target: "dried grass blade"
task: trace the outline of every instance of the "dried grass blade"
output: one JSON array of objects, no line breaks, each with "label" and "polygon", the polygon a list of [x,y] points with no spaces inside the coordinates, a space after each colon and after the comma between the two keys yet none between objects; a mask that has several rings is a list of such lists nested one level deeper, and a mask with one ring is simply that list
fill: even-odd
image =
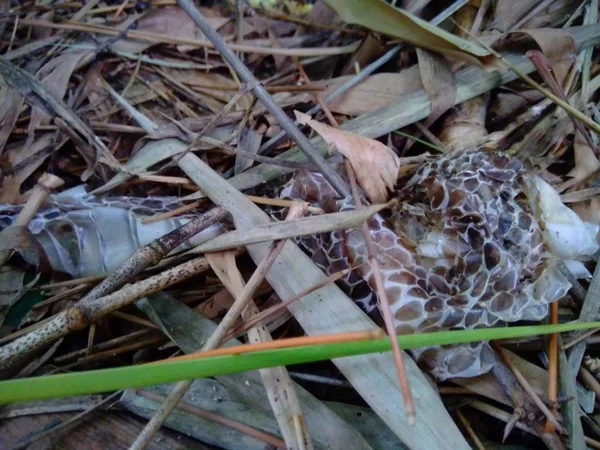
[{"label": "dried grass blade", "polygon": [[491,53],[470,41],[458,37],[407,12],[394,7],[381,0],[326,0],[326,3],[336,11],[342,19],[349,23],[358,24],[377,32],[389,35],[406,41],[417,46],[460,59],[475,64],[481,64],[483,59]]},{"label": "dried grass blade", "polygon": [[194,248],[194,253],[214,252],[257,243],[283,239],[287,239],[309,234],[321,233],[343,229],[359,227],[366,220],[387,206],[385,205],[373,205],[360,210],[341,212],[321,215],[280,222],[273,222],[248,229],[238,229],[212,239]]},{"label": "dried grass blade", "polygon": [[[294,428],[294,417],[304,415],[293,383],[285,367],[278,367],[270,369],[263,369],[259,371],[269,398],[272,409],[288,448],[302,448],[301,442],[306,443],[306,448],[312,449],[313,445],[305,425],[299,431]],[[231,252],[225,252],[208,255],[208,260],[216,274],[230,292],[236,297],[240,297],[244,289],[245,283],[236,265],[235,258]],[[271,336],[265,326],[258,326],[248,330],[249,342],[253,343],[273,341]],[[259,310],[251,299],[249,303],[242,313],[242,318],[246,321],[258,314]]]}]

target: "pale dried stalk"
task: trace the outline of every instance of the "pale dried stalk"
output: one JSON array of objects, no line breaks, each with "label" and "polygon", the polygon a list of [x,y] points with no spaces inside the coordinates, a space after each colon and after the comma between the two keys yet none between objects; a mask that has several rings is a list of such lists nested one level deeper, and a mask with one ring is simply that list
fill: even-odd
[{"label": "pale dried stalk", "polygon": [[260,326],[266,326],[276,316],[278,312],[286,310],[289,305],[316,290],[331,283],[333,283],[348,274],[353,269],[346,269],[333,274],[325,278],[318,283],[304,290],[290,298],[282,301],[258,314],[254,315],[241,326],[233,330],[224,338],[224,342],[237,337],[245,332],[252,327]]},{"label": "pale dried stalk", "polygon": [[485,450],[485,448],[481,442],[481,441],[473,429],[470,423],[466,418],[461,412],[460,410],[457,410],[456,413],[458,417],[461,422],[474,443],[478,450]]},{"label": "pale dried stalk", "polygon": [[[44,173],[39,179],[30,196],[23,208],[12,224],[8,228],[12,227],[27,226],[44,202],[49,196],[51,191],[63,185],[64,181],[60,178],[52,174]],[[12,250],[8,249],[0,250],[0,267],[3,266],[12,254]]]},{"label": "pale dried stalk", "polygon": [[[276,368],[258,370],[266,389],[270,404],[288,449],[312,449],[313,447],[304,422],[302,409],[297,394],[286,367],[274,367]],[[230,252],[208,254],[208,259],[216,274],[226,287],[236,298],[240,297],[244,289],[245,283],[236,265],[235,256]],[[273,340],[268,330],[263,326],[257,326],[248,330],[248,343],[269,342]],[[242,312],[242,317],[245,322],[260,312],[252,299],[247,306]]]},{"label": "pale dried stalk", "polygon": [[80,330],[109,313],[134,302],[140,298],[159,291],[191,277],[208,269],[209,265],[204,257],[200,257],[181,264],[152,277],[127,286],[116,292],[105,296],[81,300],[74,306],[58,314],[39,328],[0,348],[0,370],[4,370],[16,364],[26,355],[55,340],[72,332]]},{"label": "pale dried stalk", "polygon": [[[267,257],[263,259],[242,291],[224,317],[215,331],[202,347],[201,351],[205,351],[212,350],[218,347],[229,330],[245,308],[255,292],[259,287],[276,258],[282,251],[286,241],[277,241],[272,244],[271,249]],[[152,418],[147,424],[131,446],[129,450],[141,450],[146,448],[169,415],[183,397],[192,384],[193,380],[188,380],[177,383],[163,404],[157,410]]]}]

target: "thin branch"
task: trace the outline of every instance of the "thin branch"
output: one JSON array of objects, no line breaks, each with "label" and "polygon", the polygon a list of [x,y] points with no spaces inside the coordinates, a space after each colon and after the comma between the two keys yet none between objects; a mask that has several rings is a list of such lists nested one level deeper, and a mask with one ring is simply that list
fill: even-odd
[{"label": "thin branch", "polygon": [[[44,202],[49,196],[51,191],[63,185],[64,181],[60,178],[54,175],[44,173],[39,179],[30,196],[27,202],[14,221],[7,229],[12,227],[27,226]],[[0,267],[2,267],[10,257],[13,251],[9,249],[0,250]]]},{"label": "thin branch", "polygon": [[247,84],[253,87],[253,92],[275,118],[281,126],[299,146],[309,159],[323,175],[327,180],[341,195],[346,196],[350,193],[349,188],[339,175],[316,150],[308,139],[294,124],[277,103],[273,99],[267,91],[217,32],[213,28],[190,0],[177,0],[181,8],[185,11],[213,45],[223,58]]}]

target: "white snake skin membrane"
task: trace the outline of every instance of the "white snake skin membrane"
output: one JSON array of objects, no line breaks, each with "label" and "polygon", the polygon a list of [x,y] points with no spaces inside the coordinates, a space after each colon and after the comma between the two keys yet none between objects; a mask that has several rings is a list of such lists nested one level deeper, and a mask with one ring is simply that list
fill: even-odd
[{"label": "white snake skin membrane", "polygon": [[[87,195],[83,185],[51,197],[47,203],[27,226],[42,247],[53,270],[70,274],[74,278],[86,276],[107,274],[119,267],[139,248],[168,233],[188,222],[193,216],[170,218],[144,224],[143,219],[173,209],[182,205],[176,197],[150,197],[146,198],[116,197],[97,198]],[[223,232],[223,225],[217,224],[208,228],[180,246],[174,252],[193,247]],[[0,227],[9,226],[21,207],[0,206]],[[23,257],[28,260],[28,253],[22,253]]]}]

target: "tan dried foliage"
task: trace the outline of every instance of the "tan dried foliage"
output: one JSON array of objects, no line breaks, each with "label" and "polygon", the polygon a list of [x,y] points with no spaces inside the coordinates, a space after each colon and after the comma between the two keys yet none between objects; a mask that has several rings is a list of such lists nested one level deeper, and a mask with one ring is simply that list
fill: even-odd
[{"label": "tan dried foliage", "polygon": [[393,189],[397,177],[400,164],[399,158],[390,148],[375,140],[370,139],[348,132],[339,130],[323,124],[300,112],[295,111],[296,118],[299,122],[312,128],[329,144],[334,144],[339,151],[349,160],[356,174],[357,180],[369,200],[373,203],[384,203],[389,197],[389,190]]}]

